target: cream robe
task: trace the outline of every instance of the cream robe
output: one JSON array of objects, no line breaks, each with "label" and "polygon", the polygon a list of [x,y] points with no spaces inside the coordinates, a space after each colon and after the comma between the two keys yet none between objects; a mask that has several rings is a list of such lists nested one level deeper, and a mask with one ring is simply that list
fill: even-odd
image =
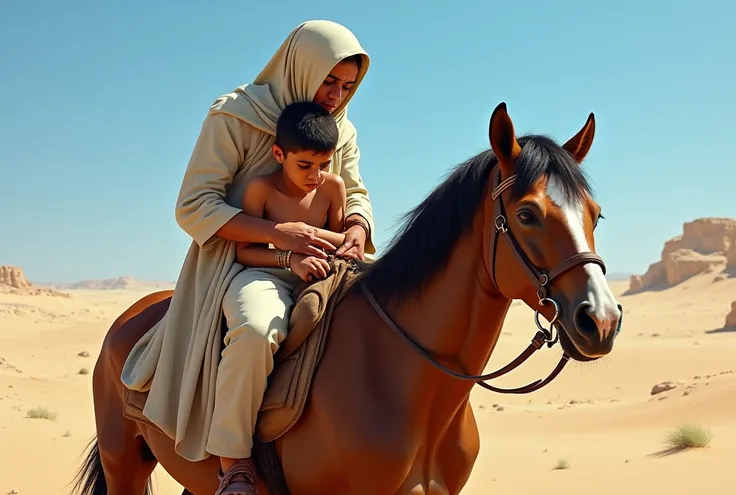
[{"label": "cream robe", "polygon": [[[222,345],[221,322],[223,296],[233,278],[243,267],[235,261],[235,243],[213,236],[217,231],[239,212],[245,185],[254,177],[272,172],[279,166],[270,153],[280,108],[294,101],[310,100],[332,67],[343,58],[355,54],[363,55],[363,63],[355,88],[334,113],[340,132],[338,148],[330,171],[344,178],[348,195],[346,217],[357,212],[369,222],[371,234],[374,228],[371,204],[357,167],[360,155],[354,127],[347,118],[346,107],[368,69],[369,58],[351,32],[342,26],[328,21],[308,21],[293,31],[252,85],[246,85],[218,99],[212,106],[204,122],[183,179],[176,210],[176,221],[193,239],[179,276],[168,313],[134,347],[124,366],[121,379],[130,389],[150,392],[143,414],[174,439],[177,453],[190,461],[199,461],[209,456],[205,449],[212,418],[216,377]],[[372,239],[367,239],[366,253],[376,253]]]}]

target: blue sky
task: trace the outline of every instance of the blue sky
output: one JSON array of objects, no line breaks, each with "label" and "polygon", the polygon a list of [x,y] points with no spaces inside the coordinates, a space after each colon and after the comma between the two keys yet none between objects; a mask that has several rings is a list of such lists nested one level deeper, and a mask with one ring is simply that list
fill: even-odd
[{"label": "blue sky", "polygon": [[607,219],[598,226],[598,249],[612,272],[642,272],[659,257],[664,241],[680,233],[683,222],[705,216],[736,217],[734,140],[736,131],[736,66],[734,61],[736,4],[727,0],[676,1],[428,2],[225,1],[173,2],[0,1],[0,220],[3,224],[0,263],[20,265],[31,280],[62,281],[130,275],[148,280],[174,280],[190,241],[174,221],[174,205],[180,181],[206,111],[214,98],[252,80],[293,27],[308,19],[332,19],[351,28],[372,57],[372,68],[349,108],[362,151],[361,171],[373,199],[379,245],[387,242],[400,215],[418,203],[455,164],[488,147],[487,122],[497,102],[506,101],[518,132],[540,132],[562,141],[578,130],[591,110],[597,115],[597,138],[586,164]]}]

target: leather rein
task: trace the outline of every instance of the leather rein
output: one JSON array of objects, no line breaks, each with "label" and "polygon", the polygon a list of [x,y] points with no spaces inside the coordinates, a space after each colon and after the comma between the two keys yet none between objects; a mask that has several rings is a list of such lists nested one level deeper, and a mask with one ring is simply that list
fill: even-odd
[{"label": "leather rein", "polygon": [[379,316],[399,337],[434,367],[454,378],[466,381],[472,381],[490,391],[509,394],[523,394],[535,391],[545,386],[558,376],[571,357],[564,352],[556,367],[545,379],[538,379],[524,386],[509,389],[499,388],[484,382],[499,377],[508,373],[519,366],[546,343],[550,348],[560,339],[556,324],[560,314],[559,302],[548,296],[547,287],[552,280],[575,266],[587,263],[598,263],[605,274],[606,268],[602,258],[592,252],[583,252],[575,254],[566,259],[553,269],[547,272],[542,271],[532,264],[508,227],[504,206],[500,195],[515,182],[517,176],[513,175],[502,181],[500,169],[493,177],[494,187],[491,194],[494,205],[494,228],[491,235],[490,250],[491,280],[498,292],[502,293],[496,281],[496,254],[499,240],[504,239],[533,283],[538,286],[537,293],[540,308],[548,303],[554,305],[555,313],[549,323],[550,329],[545,328],[539,321],[539,308],[535,312],[535,320],[538,330],[525,350],[506,366],[485,375],[468,375],[451,370],[434,359],[428,350],[424,348],[399,327],[380,305],[362,280],[359,283],[368,301]]}]

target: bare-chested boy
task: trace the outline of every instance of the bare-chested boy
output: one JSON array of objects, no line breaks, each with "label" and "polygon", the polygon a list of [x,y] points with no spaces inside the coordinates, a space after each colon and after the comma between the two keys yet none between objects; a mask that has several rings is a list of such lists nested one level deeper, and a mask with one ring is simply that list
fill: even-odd
[{"label": "bare-chested boy", "polygon": [[[218,372],[217,383],[218,392],[242,396],[251,406],[248,414],[241,413],[235,416],[216,408],[218,430],[214,433],[226,447],[220,446],[221,478],[229,471],[235,478],[225,481],[235,493],[251,493],[255,474],[251,459],[237,459],[237,453],[250,450],[252,445],[227,444],[228,430],[248,431],[252,436],[268,378],[274,367],[273,355],[288,334],[288,323],[294,303],[292,293],[298,282],[325,278],[330,268],[324,259],[300,254],[280,251],[268,245],[238,243],[236,259],[243,267],[224,296],[222,307],[229,329],[224,338],[225,347],[222,352],[237,355],[246,371]],[[310,102],[292,104],[284,109],[278,121],[273,155],[283,165],[279,171],[251,180],[244,191],[242,208],[246,214],[279,222],[302,222],[318,228],[317,235],[334,246],[343,245],[346,201],[345,185],[341,177],[327,173],[338,142],[338,129],[333,117],[319,105]]]},{"label": "bare-chested boy", "polygon": [[[346,204],[346,192],[344,182],[340,176],[327,173],[338,141],[338,128],[332,116],[319,105],[311,102],[293,103],[284,109],[278,121],[275,141],[272,151],[276,160],[282,164],[282,168],[274,173],[253,179],[244,192],[243,209],[246,214],[279,222],[302,222],[318,228],[318,236],[339,247],[344,241],[344,220]],[[237,261],[247,268],[287,268],[304,281],[326,277],[329,270],[327,261],[313,256],[279,251],[268,246],[240,243],[237,252]]]}]

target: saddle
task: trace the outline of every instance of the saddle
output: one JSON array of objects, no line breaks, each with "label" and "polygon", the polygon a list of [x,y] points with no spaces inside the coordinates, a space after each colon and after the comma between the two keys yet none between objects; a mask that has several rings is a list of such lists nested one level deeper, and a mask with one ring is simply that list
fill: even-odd
[{"label": "saddle", "polygon": [[[358,280],[363,271],[355,262],[334,258],[330,262],[331,270],[326,278],[312,283],[303,283],[297,286],[293,292],[295,304],[290,316],[288,336],[282,343],[274,358],[275,362],[257,419],[256,434],[262,443],[272,442],[286,433],[300,418],[308,397],[313,377],[321,359],[333,312],[340,301]],[[142,414],[149,393],[127,389],[125,396],[123,413],[127,418],[155,429],[161,430]],[[223,336],[226,329],[223,321]]]}]

